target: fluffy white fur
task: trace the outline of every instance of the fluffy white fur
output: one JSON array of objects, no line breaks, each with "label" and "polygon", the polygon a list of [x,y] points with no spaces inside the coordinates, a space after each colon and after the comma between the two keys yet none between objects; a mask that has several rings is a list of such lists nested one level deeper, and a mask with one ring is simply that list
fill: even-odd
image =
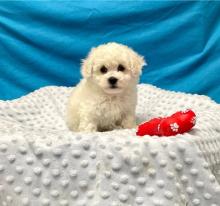
[{"label": "fluffy white fur", "polygon": [[[81,69],[83,78],[79,84],[74,88],[69,100],[67,108],[67,124],[70,129],[74,131],[86,132],[101,131],[105,131],[122,128],[131,128],[136,127],[135,111],[137,99],[137,91],[136,86],[139,80],[139,76],[141,73],[142,68],[145,63],[144,58],[140,56],[130,48],[124,45],[116,43],[107,43],[92,49],[86,59],[83,60]],[[111,77],[117,78],[116,88],[112,89],[108,79]],[[118,65],[122,65],[126,69],[123,71],[118,71]],[[102,66],[106,67],[108,71],[102,74],[101,70]]]}]

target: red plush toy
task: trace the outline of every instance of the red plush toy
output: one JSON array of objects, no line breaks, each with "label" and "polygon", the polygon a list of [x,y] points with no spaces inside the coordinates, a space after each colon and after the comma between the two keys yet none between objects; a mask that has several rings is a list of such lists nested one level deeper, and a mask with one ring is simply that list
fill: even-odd
[{"label": "red plush toy", "polygon": [[171,116],[163,118],[160,117],[158,118],[151,119],[150,121],[140,124],[136,133],[139,136],[149,135],[151,136],[155,135],[160,136],[172,136],[177,134],[181,134],[185,132],[190,131],[195,124],[196,122],[196,116],[194,112],[189,109],[185,111],[181,111],[177,112]]}]

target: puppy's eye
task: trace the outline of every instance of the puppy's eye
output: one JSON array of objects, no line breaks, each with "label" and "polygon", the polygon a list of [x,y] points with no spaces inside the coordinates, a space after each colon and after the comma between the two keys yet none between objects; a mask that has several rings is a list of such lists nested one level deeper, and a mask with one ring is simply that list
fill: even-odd
[{"label": "puppy's eye", "polygon": [[104,66],[103,65],[100,69],[100,72],[104,74],[107,73],[108,69]]},{"label": "puppy's eye", "polygon": [[122,71],[121,72],[125,71],[125,67],[123,65],[119,64],[118,69],[118,71]]}]

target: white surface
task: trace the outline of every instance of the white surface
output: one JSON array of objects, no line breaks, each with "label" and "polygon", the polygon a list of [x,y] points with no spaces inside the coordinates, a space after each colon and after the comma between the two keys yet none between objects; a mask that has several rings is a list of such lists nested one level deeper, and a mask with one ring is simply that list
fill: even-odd
[{"label": "white surface", "polygon": [[187,95],[182,93],[168,92],[149,85],[139,85],[138,92],[138,99],[137,114],[139,122],[158,116],[166,116],[183,109],[192,108],[197,115],[197,124],[191,132],[173,137],[166,137],[162,138],[145,136],[141,138],[135,136],[135,130],[121,130],[103,133],[84,134],[69,132],[65,125],[64,114],[66,101],[71,88],[59,87],[45,87],[19,99],[11,101],[0,101],[0,206],[21,206],[25,205],[44,206],[133,206],[141,205],[150,206],[220,206],[220,106],[212,101],[208,97],[196,95]]}]

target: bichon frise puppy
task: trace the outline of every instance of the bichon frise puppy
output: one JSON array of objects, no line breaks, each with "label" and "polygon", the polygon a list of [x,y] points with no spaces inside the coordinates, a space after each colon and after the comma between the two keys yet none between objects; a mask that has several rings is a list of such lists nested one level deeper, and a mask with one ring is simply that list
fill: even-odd
[{"label": "bichon frise puppy", "polygon": [[137,99],[137,90],[136,86],[139,80],[139,76],[141,73],[142,68],[145,64],[144,58],[136,53],[130,48],[124,45],[116,43],[107,43],[92,49],[85,60],[83,60],[81,69],[83,78],[79,84],[74,88],[69,100],[67,108],[67,124],[70,130],[80,132],[85,132],[106,131],[123,128],[135,128],[136,124],[135,111]]}]

